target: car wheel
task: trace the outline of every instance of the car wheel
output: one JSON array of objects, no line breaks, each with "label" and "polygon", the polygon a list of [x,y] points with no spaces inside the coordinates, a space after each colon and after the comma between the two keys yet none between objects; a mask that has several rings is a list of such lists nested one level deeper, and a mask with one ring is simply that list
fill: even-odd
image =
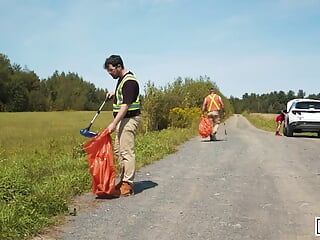
[{"label": "car wheel", "polygon": [[287,136],[287,128],[285,127],[283,127],[283,135],[286,136]]},{"label": "car wheel", "polygon": [[287,127],[287,128],[286,132],[288,137],[293,137],[293,129],[288,126]]},{"label": "car wheel", "polygon": [[320,132],[318,132],[317,136],[320,138]]}]

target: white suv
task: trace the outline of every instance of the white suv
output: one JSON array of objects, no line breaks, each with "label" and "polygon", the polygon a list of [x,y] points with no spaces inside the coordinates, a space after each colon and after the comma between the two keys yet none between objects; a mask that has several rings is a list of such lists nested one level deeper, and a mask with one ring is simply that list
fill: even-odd
[{"label": "white suv", "polygon": [[294,132],[316,132],[320,138],[320,100],[308,99],[292,99],[287,104],[287,108],[285,116],[284,126],[283,131],[285,136],[292,137]]}]

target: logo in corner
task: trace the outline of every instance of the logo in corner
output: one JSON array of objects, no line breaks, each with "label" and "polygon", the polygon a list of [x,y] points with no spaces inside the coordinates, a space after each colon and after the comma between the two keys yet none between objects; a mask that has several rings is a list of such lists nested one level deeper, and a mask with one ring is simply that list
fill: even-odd
[{"label": "logo in corner", "polygon": [[315,236],[320,236],[320,217],[315,217]]}]

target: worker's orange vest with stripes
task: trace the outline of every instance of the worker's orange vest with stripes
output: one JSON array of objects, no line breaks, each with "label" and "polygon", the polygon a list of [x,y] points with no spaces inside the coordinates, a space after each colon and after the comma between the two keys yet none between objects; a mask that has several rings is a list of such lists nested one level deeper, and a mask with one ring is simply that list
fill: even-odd
[{"label": "worker's orange vest with stripes", "polygon": [[212,111],[217,111],[221,110],[221,105],[220,98],[217,94],[211,95],[211,94],[206,97],[206,103],[207,111],[211,112]]}]

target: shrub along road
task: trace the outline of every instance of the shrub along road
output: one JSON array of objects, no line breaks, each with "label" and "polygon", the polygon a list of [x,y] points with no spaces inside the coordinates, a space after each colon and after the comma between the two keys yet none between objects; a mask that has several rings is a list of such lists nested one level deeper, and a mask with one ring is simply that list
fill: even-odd
[{"label": "shrub along road", "polygon": [[168,156],[160,161],[141,169],[137,174],[136,195],[131,197],[109,200],[98,200],[91,194],[84,195],[77,200],[79,209],[76,216],[69,216],[65,225],[60,227],[55,231],[54,238],[63,239],[164,239],[255,239],[313,239],[314,233],[314,218],[320,215],[320,193],[319,189],[320,175],[319,147],[320,139],[299,137],[295,138],[276,137],[271,133],[256,129],[243,117],[237,114],[227,121],[228,136],[225,140],[223,124],[220,129],[221,134],[217,138],[223,141],[207,142],[197,137],[182,145],[176,153]]}]

